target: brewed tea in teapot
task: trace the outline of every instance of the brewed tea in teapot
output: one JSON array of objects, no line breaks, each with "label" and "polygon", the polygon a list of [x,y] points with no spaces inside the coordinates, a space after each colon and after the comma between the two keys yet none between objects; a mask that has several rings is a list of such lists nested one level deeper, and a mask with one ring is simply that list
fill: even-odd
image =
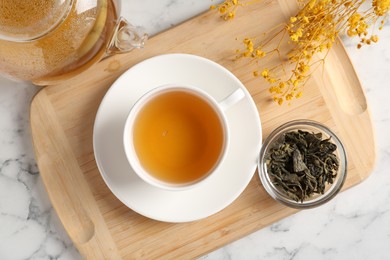
[{"label": "brewed tea in teapot", "polygon": [[[136,29],[119,16],[119,2],[114,0],[1,0],[0,9],[0,74],[17,79],[36,82],[45,82],[65,78],[73,74],[79,73],[98,61],[108,52],[112,51],[117,52],[127,51],[135,47],[142,47],[147,35],[139,33]],[[118,37],[118,32],[127,36],[128,40],[122,40],[126,37]]]}]

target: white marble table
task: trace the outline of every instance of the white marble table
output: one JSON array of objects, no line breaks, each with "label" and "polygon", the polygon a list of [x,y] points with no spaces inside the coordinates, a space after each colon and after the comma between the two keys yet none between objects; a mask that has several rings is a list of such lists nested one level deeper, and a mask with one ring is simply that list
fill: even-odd
[{"label": "white marble table", "polygon": [[[303,211],[239,240],[201,258],[204,259],[390,259],[390,106],[390,27],[388,23],[380,35],[380,42],[374,46],[366,47],[358,51],[350,41],[344,40],[366,92],[377,134],[378,154],[377,164],[371,176],[361,184],[342,193],[329,203],[319,208]],[[48,199],[35,162],[29,125],[29,102],[38,89],[26,83],[16,83],[0,77],[0,259],[77,259],[81,258],[64,231]],[[207,0],[173,0],[147,1],[125,0],[122,6],[123,15],[135,24],[144,26],[148,33],[153,34],[170,27],[207,9],[211,2]]]}]

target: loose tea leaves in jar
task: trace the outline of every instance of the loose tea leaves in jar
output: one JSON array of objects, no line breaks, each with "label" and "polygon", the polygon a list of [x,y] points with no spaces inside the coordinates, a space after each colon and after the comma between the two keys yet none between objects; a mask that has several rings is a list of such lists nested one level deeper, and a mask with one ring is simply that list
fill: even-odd
[{"label": "loose tea leaves in jar", "polygon": [[277,144],[271,148],[266,161],[268,172],[274,185],[283,191],[290,199],[302,202],[306,199],[316,194],[324,194],[325,190],[327,184],[332,184],[337,175],[339,167],[339,160],[335,153],[337,146],[328,139],[322,139],[322,133],[312,133],[305,131],[299,130],[285,133]]}]

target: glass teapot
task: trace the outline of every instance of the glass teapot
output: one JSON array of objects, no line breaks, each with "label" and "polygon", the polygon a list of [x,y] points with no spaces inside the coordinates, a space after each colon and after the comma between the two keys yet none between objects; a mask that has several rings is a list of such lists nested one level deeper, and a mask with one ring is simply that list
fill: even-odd
[{"label": "glass teapot", "polygon": [[39,85],[47,84],[73,76],[85,70],[105,56],[117,53],[129,51],[134,48],[142,48],[147,36],[118,15],[120,11],[120,0],[1,0],[0,5],[0,74],[12,78],[27,81],[31,81]]}]

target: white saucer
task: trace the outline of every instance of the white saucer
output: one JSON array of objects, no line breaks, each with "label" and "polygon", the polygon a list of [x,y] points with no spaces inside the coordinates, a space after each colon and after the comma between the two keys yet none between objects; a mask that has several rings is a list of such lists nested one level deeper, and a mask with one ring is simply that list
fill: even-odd
[{"label": "white saucer", "polygon": [[[116,197],[131,209],[147,217],[157,220],[168,222],[184,222],[198,220],[209,216],[225,208],[239,196],[248,184],[254,174],[261,145],[262,133],[259,116],[255,105],[250,95],[240,81],[226,69],[216,63],[201,57],[185,54],[167,54],[148,59],[132,67],[119,78],[111,87],[103,99],[96,116],[93,135],[94,152],[97,164],[103,178],[108,186]],[[126,118],[135,101],[145,93],[155,87],[178,82],[199,87],[219,101],[238,88],[242,88],[247,96],[226,111],[228,124],[231,134],[231,142],[224,162],[216,173],[201,185],[188,190],[180,191],[173,191],[163,190],[152,186],[141,180],[134,172],[127,161],[122,142],[123,130]]]}]

